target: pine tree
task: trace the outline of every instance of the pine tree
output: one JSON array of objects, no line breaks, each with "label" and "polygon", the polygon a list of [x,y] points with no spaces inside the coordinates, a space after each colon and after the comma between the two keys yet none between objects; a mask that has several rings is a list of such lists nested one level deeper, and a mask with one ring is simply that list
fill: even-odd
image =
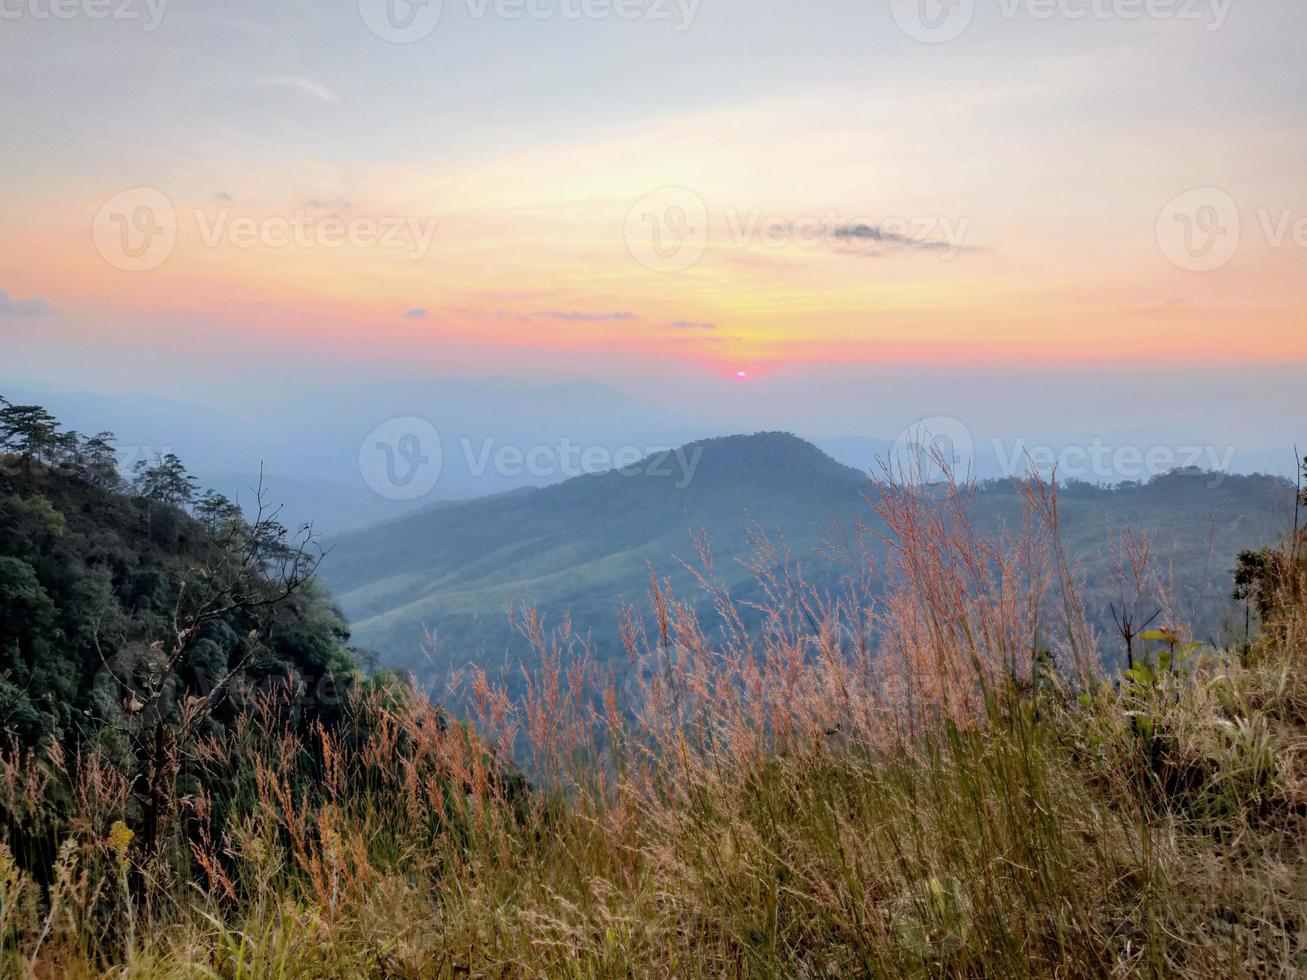
[{"label": "pine tree", "polygon": [[136,492],[142,497],[178,506],[187,506],[194,500],[199,485],[189,474],[180,459],[172,453],[156,456],[154,461],[140,460],[134,467]]},{"label": "pine tree", "polygon": [[16,405],[0,400],[0,450],[26,457],[47,460],[51,458],[60,443],[58,421],[42,407],[33,405]]}]

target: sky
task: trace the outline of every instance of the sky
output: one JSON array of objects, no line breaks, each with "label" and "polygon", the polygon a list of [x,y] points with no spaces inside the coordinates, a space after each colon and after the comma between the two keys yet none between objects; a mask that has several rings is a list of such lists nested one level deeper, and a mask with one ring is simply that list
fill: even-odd
[{"label": "sky", "polygon": [[0,0],[0,384],[180,398],[230,407],[287,387],[322,393],[340,384],[491,378],[530,385],[595,382],[719,432],[783,427],[808,434],[892,437],[915,418],[943,415],[1006,437],[1233,439],[1253,453],[1288,448],[1307,407],[1307,58],[1307,6],[1299,0],[714,0],[257,0]]}]

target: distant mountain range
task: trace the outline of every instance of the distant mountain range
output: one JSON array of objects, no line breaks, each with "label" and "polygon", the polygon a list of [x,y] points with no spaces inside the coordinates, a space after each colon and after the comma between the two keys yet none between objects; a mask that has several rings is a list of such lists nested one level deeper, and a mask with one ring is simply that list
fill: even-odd
[{"label": "distant mountain range", "polygon": [[[608,385],[584,381],[534,384],[494,377],[348,384],[330,386],[244,384],[200,403],[145,393],[113,396],[0,382],[0,393],[14,402],[44,405],[69,428],[84,432],[113,431],[125,472],[139,459],[163,451],[177,454],[202,484],[250,506],[261,474],[267,502],[283,506],[282,519],[293,526],[310,520],[323,534],[338,535],[410,513],[437,502],[464,501],[524,488],[553,486],[580,473],[603,469],[602,458],[633,450],[642,453],[734,430],[738,424],[647,403]],[[361,472],[360,451],[375,428],[395,419],[420,419],[437,430],[442,446],[439,482],[420,500],[395,500],[377,492]],[[1001,433],[968,432],[969,461],[978,477],[995,477],[1023,467],[1025,449],[1043,447],[1067,452],[1069,461],[1093,442],[1075,434],[1037,436],[1041,420],[1032,418],[1025,438],[997,438]],[[891,451],[901,420],[831,438],[820,432],[803,433],[834,459],[865,473]],[[1224,444],[1198,434],[1152,430],[1146,423],[1126,434],[1102,436],[1114,448]],[[1251,451],[1243,446],[1218,467],[1236,472],[1293,473],[1296,461],[1290,449]],[[802,396],[795,388],[758,383],[750,393],[768,392],[774,416],[785,416]],[[494,454],[537,454],[529,465],[497,466]],[[1138,476],[1107,467],[1091,478],[1107,482]],[[566,453],[584,446],[601,457],[598,466]],[[868,409],[848,413],[850,424],[882,416]],[[749,419],[757,418],[757,402],[739,412]],[[899,389],[888,388],[877,397],[891,400]]]},{"label": "distant mountain range", "polygon": [[[618,471],[578,477],[559,484],[421,510],[334,540],[320,571],[353,623],[356,642],[438,686],[443,672],[474,662],[496,672],[525,652],[505,613],[511,605],[535,605],[555,622],[569,615],[575,631],[591,636],[600,659],[623,660],[617,633],[619,606],[645,607],[651,571],[671,578],[680,598],[708,607],[677,558],[694,559],[694,533],[705,532],[719,578],[740,601],[760,598],[754,576],[739,561],[752,552],[751,529],[761,529],[794,554],[809,582],[835,587],[846,569],[829,554],[852,542],[855,525],[880,526],[867,498],[878,491],[863,471],[844,465],[802,439],[778,432],[704,440]],[[1230,599],[1229,570],[1239,549],[1269,543],[1288,526],[1293,490],[1282,478],[1206,474],[1192,469],[1113,489],[1074,483],[1061,492],[1064,540],[1088,580],[1093,616],[1106,623],[1110,587],[1108,533],[1130,524],[1158,532],[1155,566],[1184,576],[1170,583],[1175,600],[1203,611],[1198,627],[1211,633],[1236,612]],[[1021,501],[1010,482],[991,481],[976,496],[977,520],[983,528],[1017,524]],[[424,649],[424,629],[438,637],[434,655]],[[875,534],[863,536],[863,546],[876,547]]]},{"label": "distant mountain range", "polygon": [[[283,520],[290,525],[307,521],[333,535],[401,515],[425,504],[497,494],[522,487],[553,485],[576,473],[579,460],[560,460],[559,446],[601,447],[610,455],[627,446],[649,448],[679,444],[709,433],[702,426],[595,382],[528,384],[500,378],[395,382],[250,391],[243,397],[206,405],[149,395],[111,396],[0,384],[0,392],[13,402],[43,404],[70,428],[85,432],[114,431],[123,469],[128,472],[137,460],[161,452],[175,452],[202,484],[250,506],[261,475],[268,502],[284,506]],[[359,451],[372,430],[392,419],[423,419],[437,431],[444,447],[439,484],[418,502],[389,499],[368,485],[360,470]],[[503,451],[525,454],[537,446],[552,450],[540,465],[507,468],[484,465],[491,454]]]}]

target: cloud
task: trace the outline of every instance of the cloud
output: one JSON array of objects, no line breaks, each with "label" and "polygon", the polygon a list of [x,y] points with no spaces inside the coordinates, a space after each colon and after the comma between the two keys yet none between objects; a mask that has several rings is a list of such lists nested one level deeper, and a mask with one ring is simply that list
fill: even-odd
[{"label": "cloud", "polygon": [[213,194],[213,200],[224,203],[232,203],[234,199],[230,194],[224,191]]},{"label": "cloud", "polygon": [[428,315],[427,308],[411,308],[403,314],[403,317],[417,319],[425,319]]},{"label": "cloud", "polygon": [[342,198],[338,198],[333,202],[311,197],[305,200],[304,207],[310,210],[327,211],[340,211],[349,210],[352,206],[351,202]]},{"label": "cloud", "polygon": [[851,241],[866,241],[925,250],[939,250],[957,248],[948,242],[939,240],[914,238],[878,225],[861,223],[859,224],[837,227],[831,230],[836,239]]},{"label": "cloud", "polygon": [[260,88],[282,88],[305,94],[324,102],[333,103],[337,101],[335,96],[326,86],[301,76],[270,75],[261,77],[255,80],[253,86]]},{"label": "cloud", "polygon": [[709,322],[702,322],[682,320],[678,320],[669,324],[673,329],[682,330],[689,330],[710,331],[716,329],[716,324]]},{"label": "cloud", "polygon": [[33,298],[25,300],[10,299],[4,290],[0,288],[0,315],[33,316],[41,316],[51,311],[45,301],[39,298]]},{"label": "cloud", "polygon": [[572,322],[593,322],[636,319],[636,315],[630,311],[605,313],[592,313],[577,311],[546,311],[534,313],[534,316]]}]

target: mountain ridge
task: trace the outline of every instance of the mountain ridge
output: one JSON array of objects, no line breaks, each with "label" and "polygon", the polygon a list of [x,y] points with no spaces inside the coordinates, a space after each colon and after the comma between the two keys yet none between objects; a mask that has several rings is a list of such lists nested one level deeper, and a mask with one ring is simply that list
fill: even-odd
[{"label": "mountain ridge", "polygon": [[[879,546],[855,535],[855,525],[874,528],[880,523],[869,501],[877,487],[870,477],[791,433],[773,431],[697,440],[665,456],[662,475],[653,475],[650,456],[623,470],[578,476],[549,487],[531,488],[429,508],[335,539],[321,573],[353,623],[357,641],[404,667],[425,662],[425,632],[432,629],[450,655],[441,668],[464,662],[499,663],[518,641],[505,613],[511,605],[536,606],[555,622],[567,615],[579,630],[596,638],[603,659],[618,658],[616,624],[619,607],[644,605],[651,572],[668,579],[683,599],[697,594],[696,583],[678,558],[694,558],[697,533],[705,534],[723,583],[744,602],[757,597],[757,584],[741,565],[754,549],[751,534],[759,529],[791,550],[815,584],[833,589],[848,572],[823,552]],[[1210,597],[1229,593],[1225,573],[1240,548],[1267,545],[1279,532],[1280,504],[1292,494],[1288,484],[1275,477],[1212,476],[1178,471],[1147,483],[1108,488],[1076,483],[1062,488],[1064,539],[1100,593],[1111,580],[1106,528],[1124,520],[1163,530],[1159,561],[1191,553],[1212,523],[1213,554],[1204,578],[1182,583],[1188,591]],[[987,529],[1018,526],[1022,503],[1010,481],[990,481],[976,487],[977,521]],[[1213,524],[1222,513],[1247,515],[1229,526]]]}]

